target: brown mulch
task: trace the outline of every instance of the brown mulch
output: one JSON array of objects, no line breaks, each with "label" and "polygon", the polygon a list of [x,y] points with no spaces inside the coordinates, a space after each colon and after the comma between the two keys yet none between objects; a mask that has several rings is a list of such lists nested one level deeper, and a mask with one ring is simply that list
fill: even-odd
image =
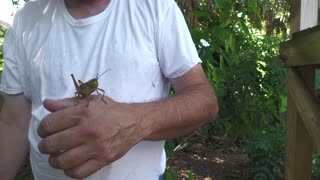
[{"label": "brown mulch", "polygon": [[[240,150],[235,144],[232,140],[225,137],[213,137],[207,138],[206,142],[203,142],[202,138],[199,136],[189,140],[185,143],[185,147],[181,150],[176,151],[173,156],[168,159],[168,163],[167,170],[172,169],[176,170],[176,179],[182,180],[185,179],[194,179],[217,180],[245,180],[250,179],[250,169],[248,164],[249,160],[246,154],[240,151]],[[190,173],[192,174],[192,178],[190,178]]]}]

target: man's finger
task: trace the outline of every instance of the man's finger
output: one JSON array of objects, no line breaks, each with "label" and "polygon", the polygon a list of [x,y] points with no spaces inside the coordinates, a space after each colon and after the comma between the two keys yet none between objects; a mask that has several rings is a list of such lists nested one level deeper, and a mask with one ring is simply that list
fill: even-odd
[{"label": "man's finger", "polygon": [[81,179],[82,179],[90,175],[91,175],[99,170],[106,165],[109,165],[107,164],[103,164],[102,162],[95,160],[91,159],[82,164],[81,165],[74,168],[70,169],[64,171],[66,175],[72,178]]},{"label": "man's finger", "polygon": [[46,109],[51,112],[55,112],[63,109],[77,105],[80,102],[78,98],[64,98],[66,99],[61,99],[57,100],[49,99],[44,100],[43,104]]},{"label": "man's finger", "polygon": [[87,144],[83,144],[68,150],[56,155],[51,155],[49,158],[49,163],[53,168],[60,169],[64,170],[73,168],[87,161],[93,156],[93,152]]},{"label": "man's finger", "polygon": [[73,127],[73,128],[68,129],[51,135],[43,139],[42,139],[38,145],[39,151],[44,154],[57,154],[61,152],[72,148],[77,146],[81,144],[85,141],[85,138],[82,138],[82,133],[81,129],[77,127]]},{"label": "man's finger", "polygon": [[74,106],[74,107],[63,109],[59,111],[49,114],[43,118],[39,125],[37,132],[40,137],[44,138],[50,135],[74,126],[78,124],[82,117],[81,114],[83,111],[84,107],[78,106]]}]

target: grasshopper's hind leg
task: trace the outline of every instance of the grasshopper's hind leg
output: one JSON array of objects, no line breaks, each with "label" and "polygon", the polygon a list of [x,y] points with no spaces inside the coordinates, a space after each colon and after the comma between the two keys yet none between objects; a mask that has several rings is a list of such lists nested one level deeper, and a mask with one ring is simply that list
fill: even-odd
[{"label": "grasshopper's hind leg", "polygon": [[102,93],[102,98],[101,100],[106,104],[108,103],[104,100],[104,96],[105,92],[103,89],[97,88],[97,90],[96,91],[98,95],[101,95],[99,92],[99,89]]}]

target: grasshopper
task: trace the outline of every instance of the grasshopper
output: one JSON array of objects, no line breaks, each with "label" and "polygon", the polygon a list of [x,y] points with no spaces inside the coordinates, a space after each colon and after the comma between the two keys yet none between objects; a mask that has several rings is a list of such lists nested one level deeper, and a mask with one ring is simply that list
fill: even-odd
[{"label": "grasshopper", "polygon": [[99,96],[100,95],[101,95],[99,92],[100,90],[102,93],[102,101],[105,103],[108,103],[103,99],[104,97],[105,91],[102,89],[98,88],[99,82],[98,84],[98,80],[103,74],[112,69],[108,69],[104,72],[103,72],[99,77],[97,73],[97,77],[88,81],[84,83],[80,80],[79,79],[77,84],[75,77],[72,73],[71,76],[73,80],[76,89],[75,96],[78,97],[86,97],[93,93],[95,90]]}]

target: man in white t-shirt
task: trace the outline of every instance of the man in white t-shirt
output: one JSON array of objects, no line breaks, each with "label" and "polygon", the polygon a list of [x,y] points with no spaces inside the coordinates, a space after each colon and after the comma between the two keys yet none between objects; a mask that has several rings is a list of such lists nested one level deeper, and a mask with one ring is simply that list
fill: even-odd
[{"label": "man in white t-shirt", "polygon": [[[0,169],[1,179],[12,179],[29,151],[33,175],[36,180],[59,180],[72,178],[93,180],[102,179],[156,180],[164,173],[166,157],[163,148],[164,140],[184,135],[189,133],[215,118],[218,108],[214,90],[208,82],[200,65],[201,61],[198,55],[182,14],[174,0],[38,0],[28,2],[16,14],[12,26],[7,32],[4,44],[5,65],[1,81],[0,89],[4,94],[4,103],[0,116]],[[102,102],[102,95],[94,95],[84,98],[74,97],[76,91],[70,74],[84,82],[97,77],[97,73],[100,75],[108,69],[112,69],[99,77],[99,88],[106,92]],[[169,97],[170,83],[174,86],[176,96]]]}]

